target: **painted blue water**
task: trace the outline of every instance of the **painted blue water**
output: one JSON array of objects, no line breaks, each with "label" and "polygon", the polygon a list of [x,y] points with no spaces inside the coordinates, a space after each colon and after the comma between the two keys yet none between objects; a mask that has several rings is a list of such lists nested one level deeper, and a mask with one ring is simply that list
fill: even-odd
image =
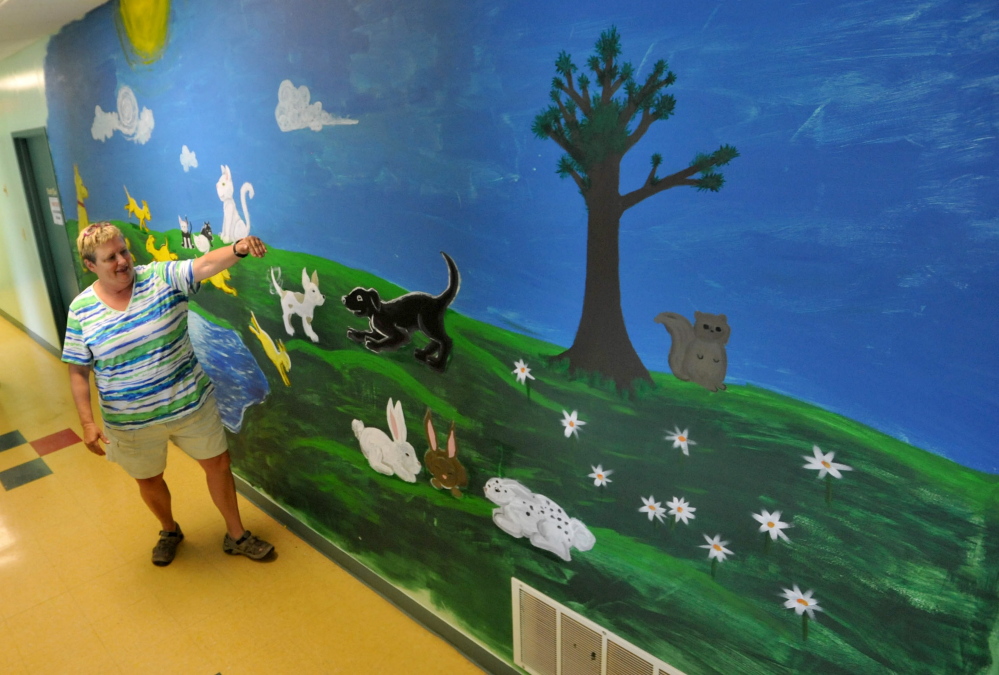
[{"label": "painted blue water", "polygon": [[263,401],[269,392],[268,382],[253,356],[235,331],[214,324],[194,312],[189,312],[189,332],[196,355],[203,368],[216,386],[216,397],[223,424],[234,433],[239,431],[247,408]]}]

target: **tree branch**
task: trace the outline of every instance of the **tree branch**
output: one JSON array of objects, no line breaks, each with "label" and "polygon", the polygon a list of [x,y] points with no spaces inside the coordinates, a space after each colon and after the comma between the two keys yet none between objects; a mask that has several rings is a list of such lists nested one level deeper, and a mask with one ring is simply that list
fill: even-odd
[{"label": "tree branch", "polygon": [[623,76],[618,77],[616,81],[612,83],[609,96],[613,96],[628,79]]},{"label": "tree branch", "polygon": [[565,134],[565,130],[560,125],[553,129],[549,136],[553,140],[574,160],[578,162],[582,160],[582,155],[578,148],[573,145]]},{"label": "tree branch", "polygon": [[610,102],[613,84],[611,73],[613,66],[613,56],[609,56],[606,60],[600,77],[602,90],[601,97],[601,103],[605,105]]},{"label": "tree branch", "polygon": [[571,131],[578,127],[578,121],[574,113],[572,112],[565,106],[560,97],[553,97],[567,125]]},{"label": "tree branch", "polygon": [[589,112],[589,103],[584,96],[581,96],[575,89],[570,78],[567,84],[560,82],[559,89],[568,95],[573,102],[587,115]]},{"label": "tree branch", "polygon": [[674,187],[681,186],[698,187],[699,181],[690,177],[705,170],[716,164],[707,165],[693,165],[657,181],[655,177],[655,167],[642,187],[622,196],[621,202],[624,211],[658,193]]},{"label": "tree branch", "polygon": [[642,118],[638,126],[632,134],[630,134],[626,140],[624,152],[626,152],[638,142],[644,135],[656,119],[649,109],[645,108],[642,112]]}]

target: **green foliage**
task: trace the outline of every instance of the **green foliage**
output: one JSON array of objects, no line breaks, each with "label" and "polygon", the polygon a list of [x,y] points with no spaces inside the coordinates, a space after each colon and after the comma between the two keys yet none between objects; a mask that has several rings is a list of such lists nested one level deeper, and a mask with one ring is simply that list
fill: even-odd
[{"label": "green foliage", "polygon": [[597,108],[579,125],[576,144],[580,152],[582,168],[588,173],[591,168],[603,162],[610,156],[619,156],[624,154],[627,137],[627,128],[621,125],[619,121],[619,108],[615,105],[605,105]]},{"label": "green foliage", "polygon": [[597,75],[597,83],[603,85],[604,81],[601,75],[601,62],[598,56],[589,56],[587,63],[587,67]]},{"label": "green foliage", "polygon": [[710,171],[709,171],[702,174],[700,178],[697,181],[696,189],[700,191],[709,191],[716,192],[721,189],[724,183],[724,178],[722,174]]},{"label": "green foliage", "polygon": [[570,56],[567,52],[563,50],[559,54],[556,60],[556,69],[562,76],[569,77],[572,73],[577,71],[577,67],[573,64]]},{"label": "green foliage", "polygon": [[567,155],[563,155],[559,159],[557,167],[557,171],[558,175],[564,178],[568,176],[573,172],[580,172],[580,167],[573,159]]},{"label": "green foliage", "polygon": [[651,105],[651,110],[657,119],[664,120],[669,118],[673,114],[676,104],[675,98],[671,95],[665,94],[656,98]]},{"label": "green foliage", "polygon": [[532,131],[537,138],[544,139],[550,137],[554,132],[554,126],[556,122],[560,120],[560,112],[556,106],[550,106],[535,118],[532,125]]},{"label": "green foliage", "polygon": [[722,166],[727,164],[731,161],[739,156],[739,154],[735,147],[725,144],[712,155],[717,166]]},{"label": "green foliage", "polygon": [[619,75],[624,81],[629,82],[633,82],[634,68],[630,62],[622,65],[620,69]]},{"label": "green foliage", "polygon": [[[592,170],[606,162],[619,162],[652,122],[669,119],[675,113],[676,97],[663,91],[677,80],[663,59],[657,59],[643,85],[634,80],[635,70],[630,62],[616,63],[622,51],[620,36],[614,26],[601,33],[586,63],[601,90],[589,92],[590,79],[584,74],[579,75],[576,89],[571,78],[577,69],[567,51],[560,51],[555,62],[557,76],[553,78],[550,96],[554,104],[536,115],[531,129],[536,137],[554,139],[568,153],[559,159],[556,171],[563,178],[574,176],[582,181],[584,197],[590,190]],[[726,145],[711,155],[699,154],[691,164],[704,174],[694,183],[699,190],[718,191],[724,183],[724,177],[712,168],[726,164],[738,155],[734,147]],[[648,180],[651,186],[661,182],[654,169]],[[656,154],[660,159],[654,165],[655,170],[662,162],[661,155]],[[641,120],[636,128],[632,126],[640,114]]]},{"label": "green foliage", "polygon": [[714,170],[714,167],[726,165],[733,159],[740,155],[734,146],[724,145],[710,155],[699,153],[691,162],[690,166],[699,168],[701,173],[696,182],[696,190],[701,191],[708,191],[717,192],[724,184],[724,177],[721,173]]},{"label": "green foliage", "polygon": [[617,58],[621,53],[621,42],[616,27],[612,27],[602,32],[595,45],[595,49],[601,60],[605,63]]}]

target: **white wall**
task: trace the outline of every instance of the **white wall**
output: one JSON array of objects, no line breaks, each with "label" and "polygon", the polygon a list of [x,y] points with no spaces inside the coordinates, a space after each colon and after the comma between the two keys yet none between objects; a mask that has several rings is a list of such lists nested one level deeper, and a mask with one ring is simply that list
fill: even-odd
[{"label": "white wall", "polygon": [[48,117],[44,84],[44,60],[48,41],[46,37],[20,52],[0,61],[0,309],[54,349],[58,349],[59,341],[52,314],[11,134],[15,132],[45,126]]}]

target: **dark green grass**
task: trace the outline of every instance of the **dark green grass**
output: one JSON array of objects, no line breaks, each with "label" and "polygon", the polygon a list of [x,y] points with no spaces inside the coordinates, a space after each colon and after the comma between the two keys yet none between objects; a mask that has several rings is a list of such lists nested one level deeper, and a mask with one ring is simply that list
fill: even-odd
[{"label": "dark green grass", "polygon": [[[239,332],[271,382],[267,401],[247,411],[243,432],[230,439],[239,474],[394,584],[424,598],[466,632],[509,660],[512,646],[509,577],[516,576],[688,673],[996,673],[999,481],[811,405],[755,387],[733,386],[714,394],[665,374],[654,374],[655,385],[622,397],[609,385],[546,364],[560,347],[449,313],[448,325],[456,350],[447,374],[434,373],[412,357],[413,346],[377,356],[346,339],[347,326],[365,327],[340,305],[340,296],[356,285],[376,287],[387,299],[404,291],[378,278],[315,256],[272,250],[265,260],[247,259],[231,270],[237,299],[207,285],[196,297],[194,309]],[[384,408],[389,397],[403,401],[411,443],[421,457],[427,446],[420,421],[429,406],[441,435],[451,420],[456,420],[459,454],[471,477],[463,500],[432,489],[423,473],[415,485],[378,474],[369,468],[351,431],[351,419],[386,429]],[[498,530],[481,487],[492,476],[514,477],[585,522],[598,539],[593,551],[574,553],[568,564]],[[305,338],[295,317],[296,337],[286,336],[266,271],[280,265],[288,289],[299,290],[301,268],[318,272],[327,303],[316,311],[317,346]],[[687,498],[697,510],[691,525],[652,524],[638,509],[650,494],[663,504],[673,496]],[[251,310],[274,339],[285,339],[293,363],[287,388],[247,327]],[[814,444],[855,469],[833,485],[832,502],[827,504],[825,483],[802,467]],[[822,611],[803,640],[800,618],[782,607],[781,590],[795,584],[814,591]],[[792,542],[765,546],[752,513],[781,509]],[[735,553],[711,576],[702,534],[721,534]],[[663,438],[676,424],[697,442],[687,458]],[[561,412],[577,410],[586,423],[578,438],[563,438]],[[536,375],[529,399],[510,371],[523,357]],[[596,489],[587,475],[596,463],[614,471],[610,485]],[[146,260],[145,237],[125,226],[137,259]],[[171,231],[171,250],[179,251],[180,232]]]}]

